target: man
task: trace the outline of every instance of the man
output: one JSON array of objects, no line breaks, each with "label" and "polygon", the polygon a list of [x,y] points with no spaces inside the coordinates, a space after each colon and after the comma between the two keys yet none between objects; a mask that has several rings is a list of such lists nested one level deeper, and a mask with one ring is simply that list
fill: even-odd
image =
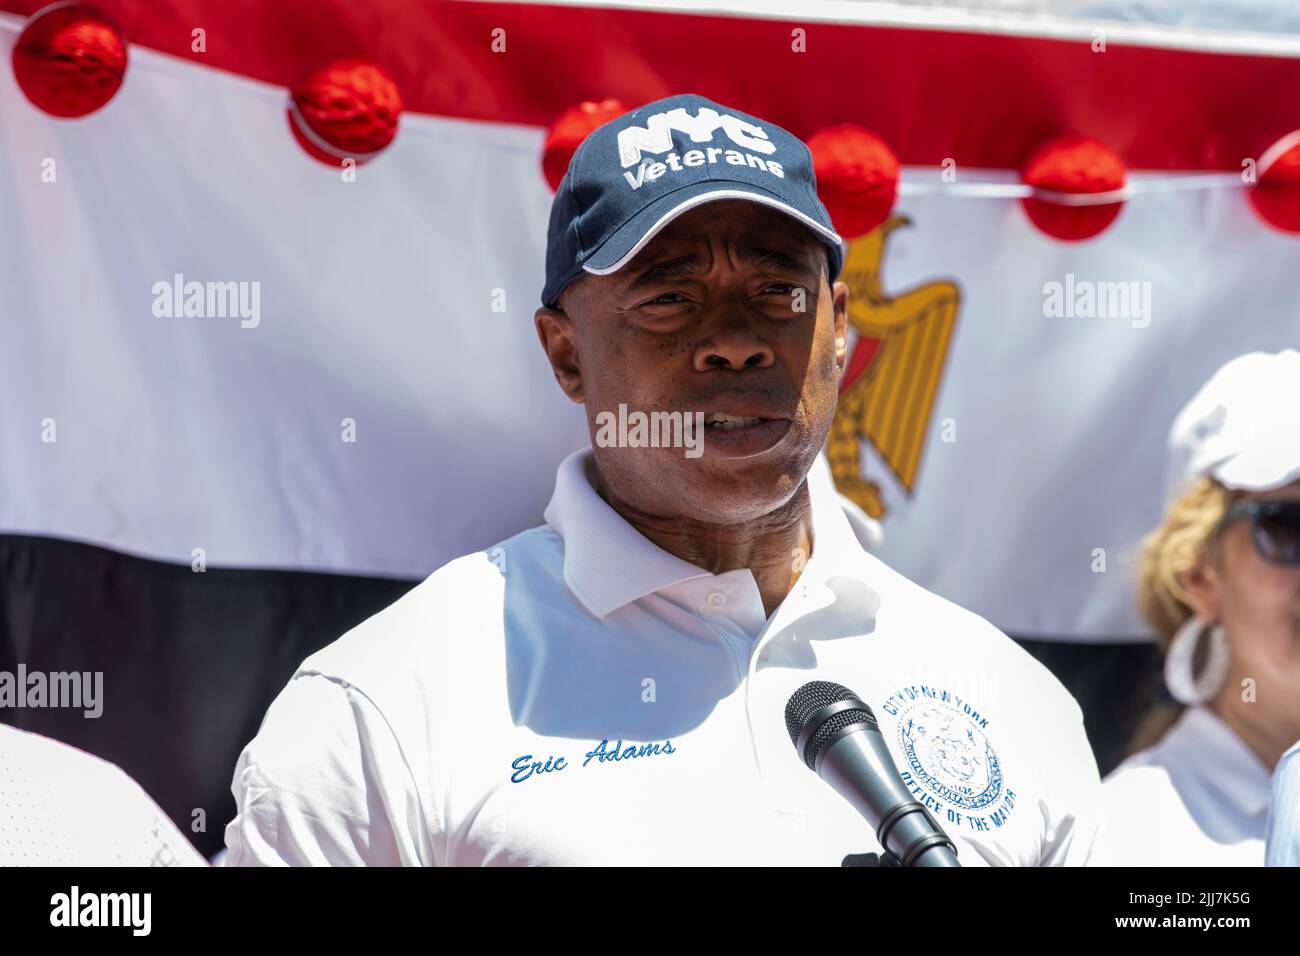
[{"label": "man", "polygon": [[[538,332],[561,389],[585,408],[595,444],[562,462],[544,525],[446,565],[391,607],[307,660],[271,708],[235,771],[236,819],[227,827],[228,864],[839,864],[848,855],[880,851],[869,826],[800,761],[783,723],[790,693],[812,679],[842,682],[873,706],[909,787],[954,840],[963,865],[1085,863],[1096,838],[1098,775],[1075,701],[1047,671],[989,624],[913,585],[865,553],[850,529],[819,453],[829,428],[845,363],[847,286],[837,281],[843,248],[819,199],[806,146],[781,128],[691,94],[637,108],[593,132],[579,148],[553,202]],[[667,436],[622,427],[639,414],[679,423]]]}]

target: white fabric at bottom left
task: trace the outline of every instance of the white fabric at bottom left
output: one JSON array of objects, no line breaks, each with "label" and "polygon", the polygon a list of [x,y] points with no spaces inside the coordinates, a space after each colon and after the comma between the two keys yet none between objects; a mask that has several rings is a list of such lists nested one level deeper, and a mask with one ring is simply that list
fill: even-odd
[{"label": "white fabric at bottom left", "polygon": [[0,724],[0,866],[203,866],[207,863],[145,791],[117,766],[52,739]]}]

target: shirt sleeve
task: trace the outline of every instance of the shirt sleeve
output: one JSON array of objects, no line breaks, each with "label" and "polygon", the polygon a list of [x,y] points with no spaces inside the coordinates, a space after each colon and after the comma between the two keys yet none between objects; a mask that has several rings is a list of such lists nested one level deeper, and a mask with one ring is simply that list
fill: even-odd
[{"label": "shirt sleeve", "polygon": [[226,828],[227,866],[265,866],[432,865],[432,841],[412,772],[388,723],[370,699],[352,684],[316,673],[299,673],[271,704],[257,735],[239,757],[231,786],[238,812]]},{"label": "shirt sleeve", "polygon": [[1300,743],[1296,744],[1280,761],[1274,775],[1266,841],[1266,866],[1300,867]]},{"label": "shirt sleeve", "polygon": [[1101,783],[1095,758],[1084,728],[1081,712],[1076,704],[1072,707],[1073,718],[1063,729],[1062,737],[1052,757],[1057,764],[1050,786],[1049,799],[1051,806],[1041,865],[1046,866],[1088,866],[1109,865],[1110,861],[1102,840],[1104,817],[1101,798]]}]

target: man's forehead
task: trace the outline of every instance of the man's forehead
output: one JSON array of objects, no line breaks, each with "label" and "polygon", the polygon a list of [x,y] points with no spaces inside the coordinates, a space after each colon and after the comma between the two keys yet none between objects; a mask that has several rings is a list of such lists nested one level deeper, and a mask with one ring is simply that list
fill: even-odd
[{"label": "man's forehead", "polygon": [[780,252],[799,259],[807,258],[822,246],[811,231],[788,215],[758,203],[738,201],[720,201],[703,205],[680,216],[650,240],[639,253],[615,274],[621,278],[631,277],[647,266],[661,260],[703,252],[711,242],[718,241],[749,250]]}]

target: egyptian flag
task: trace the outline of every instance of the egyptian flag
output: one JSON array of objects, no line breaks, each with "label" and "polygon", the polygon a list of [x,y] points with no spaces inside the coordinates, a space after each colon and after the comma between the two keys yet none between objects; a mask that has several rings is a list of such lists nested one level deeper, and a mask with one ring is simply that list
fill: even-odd
[{"label": "egyptian flag", "polygon": [[[583,413],[560,393],[534,333],[552,183],[564,165],[564,122],[690,90],[770,120],[819,145],[827,203],[849,245],[853,358],[826,453],[843,493],[884,524],[883,558],[919,583],[972,609],[1052,659],[1075,688],[1152,656],[1132,606],[1134,546],[1161,515],[1164,436],[1179,405],[1229,356],[1300,342],[1300,249],[1284,202],[1255,202],[1257,180],[1292,154],[1275,146],[1300,125],[1297,15],[1271,3],[1242,3],[1199,25],[986,13],[975,4],[765,3],[760,17],[726,1],[696,12],[643,3],[542,5],[426,0],[98,0],[98,14],[61,31],[30,32],[40,0],[0,3],[0,658],[0,672],[103,672],[103,715],[65,708],[4,706],[0,719],[78,745],[127,769],[205,852],[220,847],[234,759],[297,664],[447,561],[539,523],[559,460],[588,441]],[[1020,190],[1106,192],[1108,205],[1054,206]],[[1123,741],[1097,734],[1103,770]],[[1083,701],[1093,730],[1115,722]]]}]

